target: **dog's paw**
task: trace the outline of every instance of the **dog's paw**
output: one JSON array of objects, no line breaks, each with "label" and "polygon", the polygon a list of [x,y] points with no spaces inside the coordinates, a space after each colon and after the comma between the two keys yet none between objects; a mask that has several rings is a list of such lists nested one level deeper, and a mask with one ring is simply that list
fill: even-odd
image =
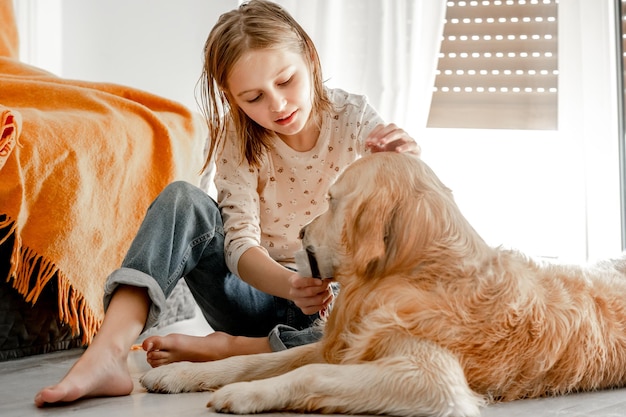
[{"label": "dog's paw", "polygon": [[223,413],[246,414],[251,414],[269,411],[281,411],[285,405],[280,404],[280,397],[272,386],[258,381],[240,382],[227,385],[213,392],[207,405],[215,411]]},{"label": "dog's paw", "polygon": [[175,393],[201,391],[205,391],[212,390],[206,384],[199,366],[195,364],[187,362],[179,362],[166,365],[150,370],[143,375],[140,379],[140,383],[150,392],[168,393]]}]

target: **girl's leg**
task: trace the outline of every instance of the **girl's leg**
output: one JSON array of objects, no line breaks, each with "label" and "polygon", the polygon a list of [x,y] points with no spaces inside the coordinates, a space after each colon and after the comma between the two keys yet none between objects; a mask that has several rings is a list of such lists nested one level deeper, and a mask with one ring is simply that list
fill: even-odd
[{"label": "girl's leg", "polygon": [[34,401],[37,407],[41,407],[48,403],[69,402],[83,397],[128,395],[134,387],[127,366],[127,359],[130,346],[139,335],[144,325],[148,312],[149,300],[145,290],[134,287],[122,286],[115,292],[102,324],[92,343],[70,370],[66,376],[56,385],[42,389],[36,396]]},{"label": "girl's leg", "polygon": [[202,362],[217,360],[232,356],[260,353],[268,353],[272,351],[268,337],[257,337],[235,336],[224,332],[216,331],[205,336],[194,336],[183,334],[171,334],[164,336],[152,336],[143,341],[143,347],[147,352],[147,360],[151,367],[156,367],[179,361]]},{"label": "girl's leg", "polygon": [[[211,248],[204,248],[202,256],[193,256],[193,249],[189,257],[198,259],[192,262],[194,268],[185,274],[185,279],[206,320],[215,332],[202,337],[179,334],[147,337],[142,346],[147,352],[148,363],[154,367],[177,361],[192,361],[197,362],[221,359],[229,356],[254,353],[271,352],[268,333],[277,322],[276,308],[277,302],[275,298],[252,287],[227,270],[223,256],[223,235],[217,234],[212,240]],[[221,217],[218,217],[219,225],[216,229],[221,230]]]},{"label": "girl's leg", "polygon": [[[126,395],[130,393],[133,386],[126,363],[130,348],[145,327],[154,324],[165,299],[181,276],[194,267],[188,263],[197,261],[205,247],[212,248],[211,242],[214,236],[220,237],[223,243],[223,234],[219,212],[210,198],[199,189],[183,182],[178,182],[170,185],[160,194],[150,207],[120,269],[113,272],[107,281],[105,293],[106,313],[102,325],[92,343],[64,378],[57,385],[43,389],[35,396],[35,404],[40,407],[48,403],[73,401],[81,397]],[[213,249],[217,252],[221,251],[223,259],[223,249]]]},{"label": "girl's leg", "polygon": [[[215,332],[203,337],[177,334],[149,337],[142,343],[149,363],[154,367],[177,361],[203,361],[219,359],[229,356],[272,351],[268,336],[276,324],[280,323],[295,327],[290,337],[294,338],[295,330],[309,327],[318,316],[306,317],[289,301],[277,298],[257,290],[229,272],[224,259],[224,236],[221,215],[215,203],[204,193],[192,186],[178,186],[165,191],[168,199],[177,203],[160,204],[167,211],[156,218],[161,222],[168,218],[178,226],[177,234],[170,240],[154,239],[148,233],[145,238],[137,237],[138,254],[147,251],[157,256],[133,255],[132,247],[123,266],[145,272],[155,278],[165,294],[169,293],[183,275],[206,320]],[[158,226],[169,230],[173,226]]]},{"label": "girl's leg", "polygon": [[166,187],[150,208],[119,270],[114,272],[108,280],[106,293],[110,292],[119,284],[146,286],[153,302],[146,327],[154,326],[158,314],[163,307],[164,297],[168,296],[180,279],[184,277],[190,290],[208,322],[214,330],[245,336],[266,336],[275,323],[276,311],[276,298],[250,286],[229,271],[224,260],[224,234],[221,216],[218,206],[204,191],[188,183],[176,182]]},{"label": "girl's leg", "polygon": [[153,219],[146,219],[145,224],[149,231],[155,227],[154,222],[158,222],[158,228],[168,230],[175,228],[176,232],[166,239],[155,239],[151,233],[139,233],[124,262],[123,267],[142,272],[154,278],[164,294],[168,295],[181,277],[185,277],[188,285],[206,320],[215,331],[205,337],[198,337],[178,334],[148,337],[143,343],[150,365],[156,366],[175,361],[187,360],[200,361],[212,360],[234,355],[270,351],[268,333],[278,321],[276,298],[250,286],[229,271],[224,261],[224,236],[221,215],[215,202],[202,191],[187,184],[179,183],[167,188],[158,199],[168,201],[168,204],[158,201],[150,211],[160,213]]},{"label": "girl's leg", "polygon": [[[269,352],[318,341],[321,337],[321,328],[314,326],[314,321],[318,319],[318,315],[306,316],[292,303],[287,300],[267,296],[263,293],[256,294],[254,289],[235,277],[233,282],[227,281],[226,290],[220,300],[232,300],[219,308],[222,302],[203,300],[202,294],[215,292],[203,291],[198,298],[200,303],[207,304],[202,310],[215,332],[202,337],[180,334],[171,334],[164,336],[152,336],[143,341],[143,347],[147,352],[147,361],[153,368],[174,362],[183,361],[199,362],[222,359],[229,356]],[[194,288],[193,281],[187,278],[190,288]]]}]

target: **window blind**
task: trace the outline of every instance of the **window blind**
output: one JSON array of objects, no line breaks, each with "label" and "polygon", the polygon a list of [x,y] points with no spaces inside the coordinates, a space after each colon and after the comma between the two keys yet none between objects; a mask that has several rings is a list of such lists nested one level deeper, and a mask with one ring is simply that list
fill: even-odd
[{"label": "window blind", "polygon": [[447,4],[445,25],[428,123],[428,127],[512,129],[558,129],[558,24],[557,20],[558,0],[479,0],[473,1],[449,0]]}]

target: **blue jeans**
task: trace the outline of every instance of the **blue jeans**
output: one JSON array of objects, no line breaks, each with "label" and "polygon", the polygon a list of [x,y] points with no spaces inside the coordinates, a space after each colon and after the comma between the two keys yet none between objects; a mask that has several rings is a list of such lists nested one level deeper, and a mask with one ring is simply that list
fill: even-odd
[{"label": "blue jeans", "polygon": [[229,271],[224,261],[224,231],[220,212],[216,202],[202,190],[188,183],[180,181],[168,185],[151,204],[120,268],[109,276],[105,285],[104,305],[106,310],[116,287],[123,284],[146,288],[152,302],[144,331],[156,324],[160,312],[164,311],[166,298],[181,278],[185,279],[192,294],[208,323],[213,329],[235,335],[254,337],[269,336],[272,349],[278,350],[315,341],[321,336],[321,331],[314,325],[319,315],[305,315],[292,301],[267,294],[251,286]]}]

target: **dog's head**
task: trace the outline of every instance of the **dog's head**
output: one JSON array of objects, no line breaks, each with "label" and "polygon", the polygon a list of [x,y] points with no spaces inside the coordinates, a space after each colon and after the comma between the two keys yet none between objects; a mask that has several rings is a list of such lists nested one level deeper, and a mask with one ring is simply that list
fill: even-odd
[{"label": "dog's head", "polygon": [[330,258],[336,275],[355,275],[363,277],[411,273],[439,250],[458,244],[460,236],[469,234],[479,239],[460,213],[450,191],[421,159],[401,153],[382,152],[363,157],[349,166],[329,189],[329,209],[304,228],[301,235],[304,248],[314,253],[321,247]]}]

